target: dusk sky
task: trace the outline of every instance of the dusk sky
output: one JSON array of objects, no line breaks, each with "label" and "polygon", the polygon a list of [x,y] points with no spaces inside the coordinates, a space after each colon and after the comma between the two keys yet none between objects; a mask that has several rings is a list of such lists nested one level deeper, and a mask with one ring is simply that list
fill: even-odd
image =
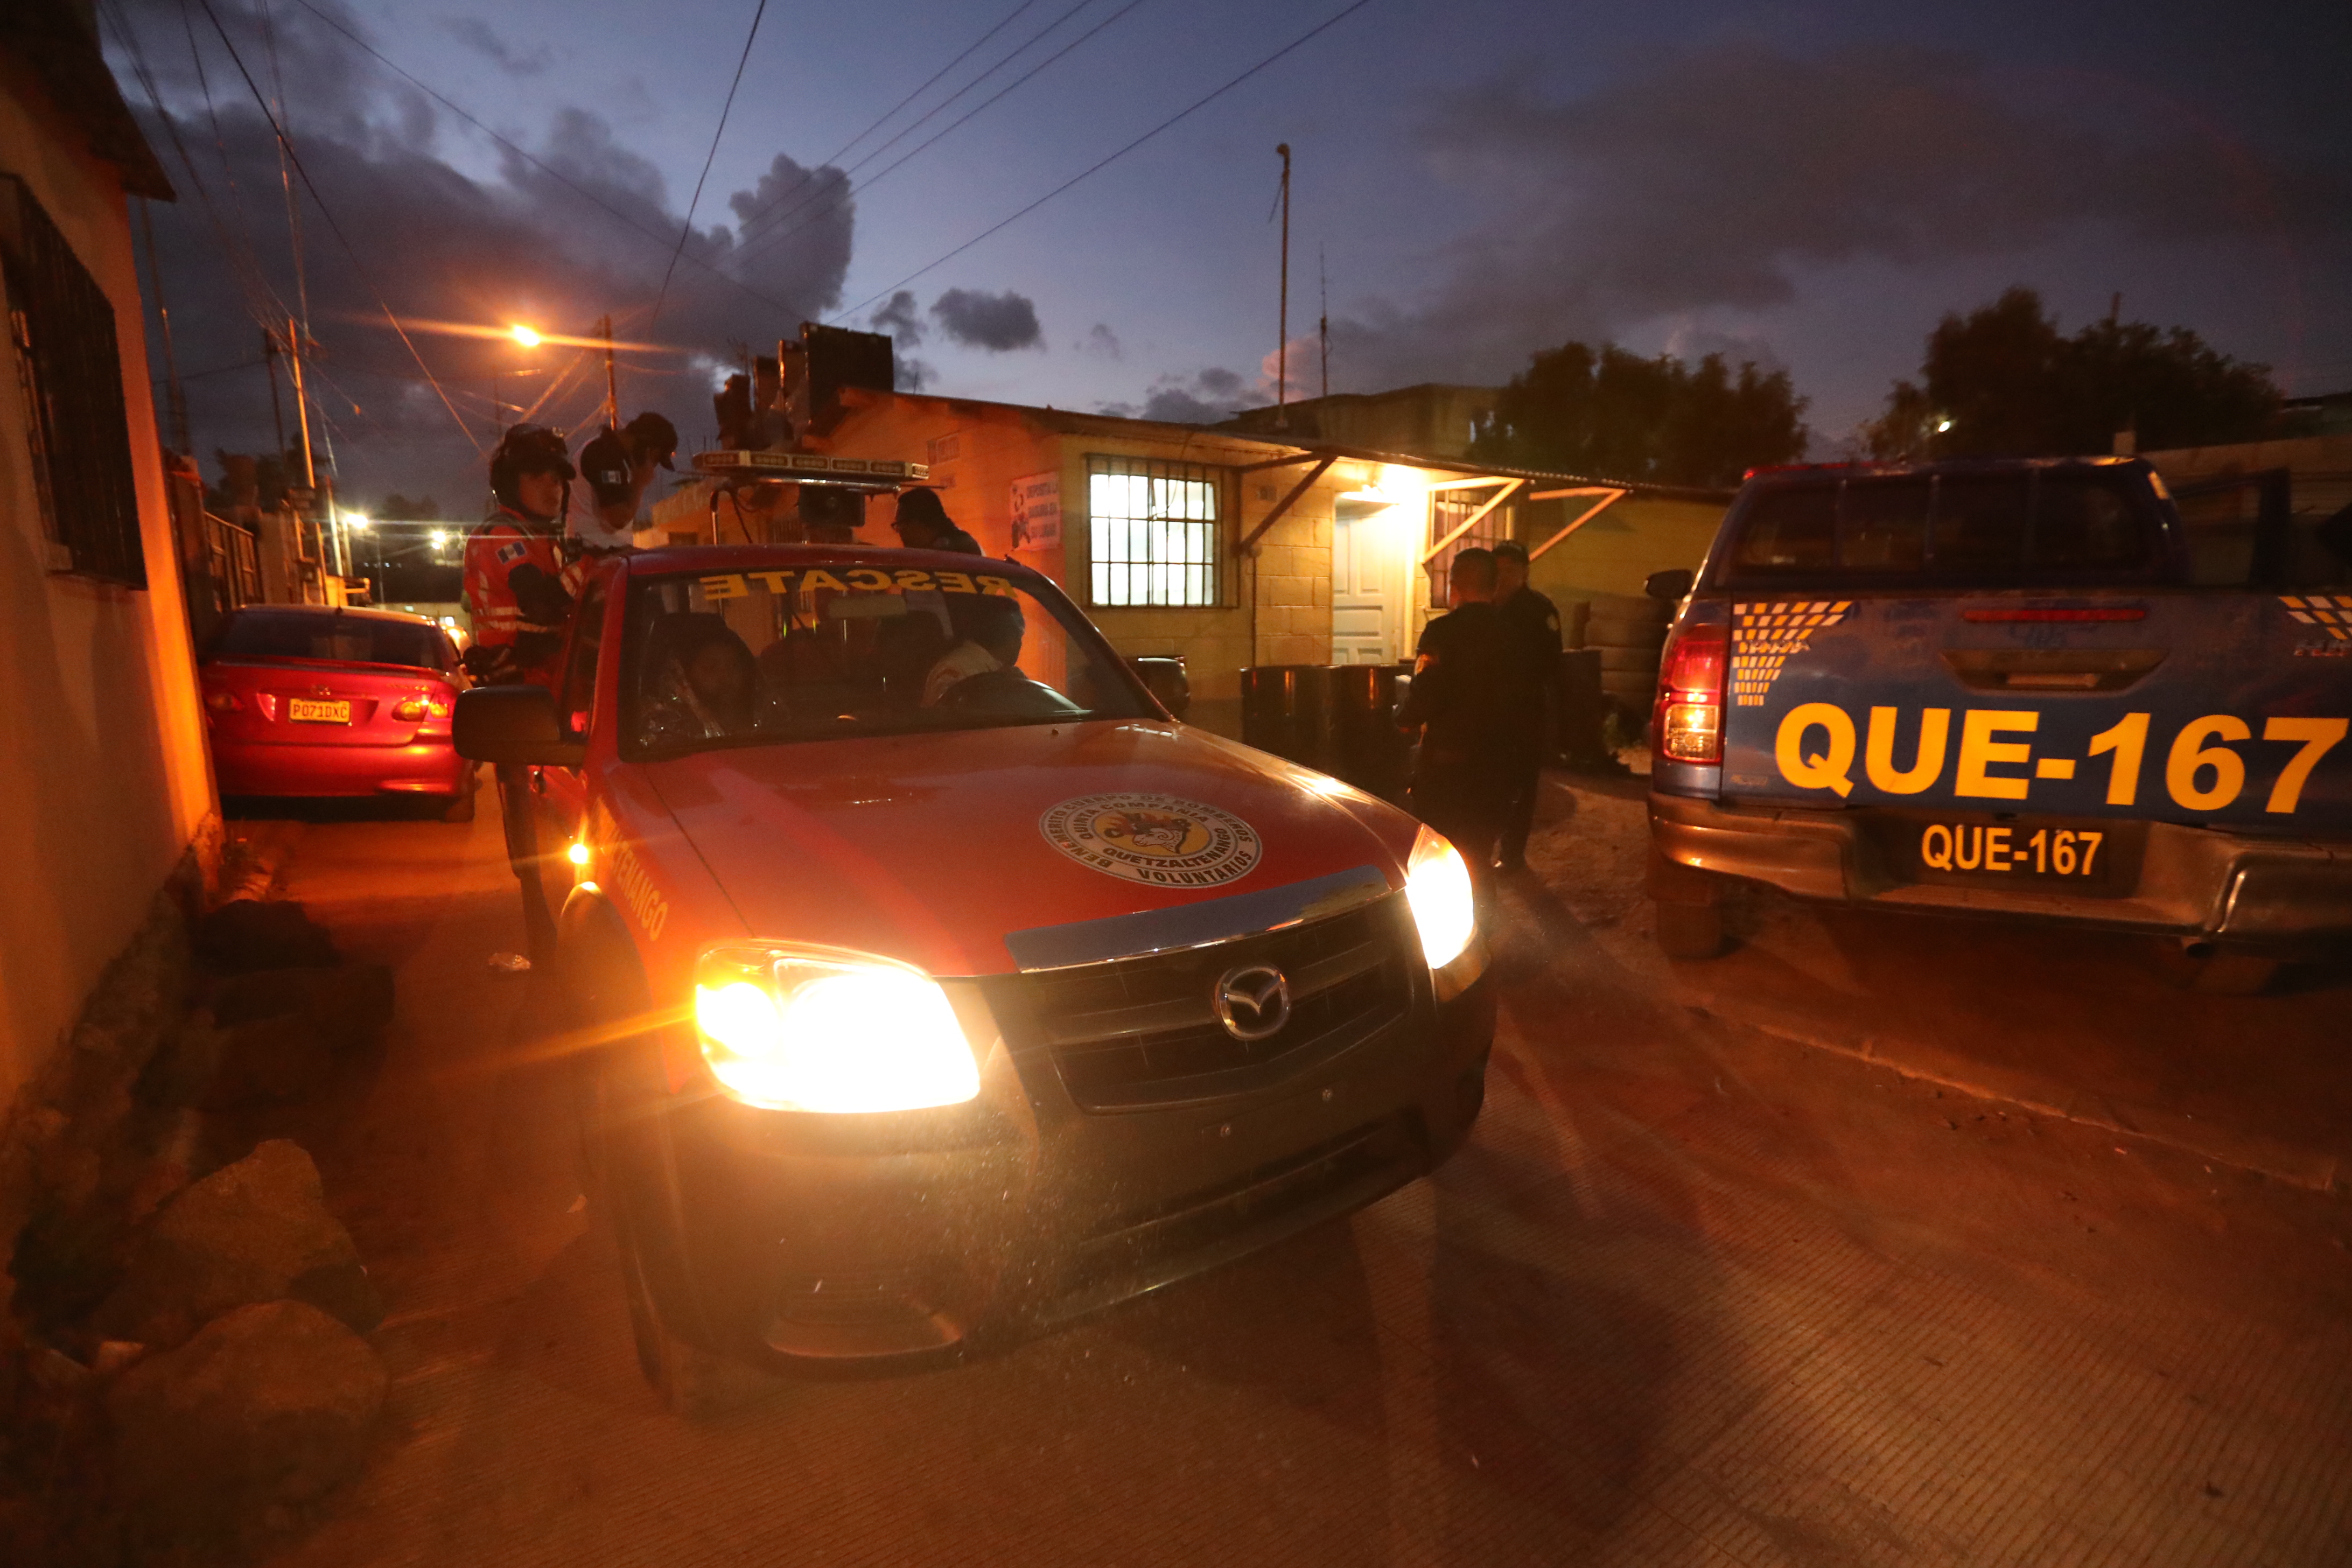
[{"label": "dusk sky", "polygon": [[[385,322],[530,323],[576,334],[609,310],[622,336],[674,351],[627,355],[623,414],[651,403],[677,417],[689,450],[709,443],[710,379],[733,343],[792,335],[802,317],[893,331],[925,391],[1198,419],[1272,398],[1279,142],[1295,149],[1290,310],[1293,396],[1318,392],[1318,267],[1328,275],[1333,390],[1506,379],[1534,351],[1575,337],[1695,354],[1717,348],[1789,369],[1824,453],[1875,411],[1938,317],[2021,282],[2041,289],[2070,331],[2120,293],[2126,316],[2192,328],[2304,395],[2352,387],[2352,5],[1997,5],[1924,9],[1852,4],[1591,5],[1328,0],[869,0],[849,6],[770,4],[656,321],[652,310],[751,21],[755,2],[644,7],[519,0],[467,13],[444,0],[268,0],[293,145],[326,204],[301,203],[320,392],[349,504],[396,489],[470,515],[483,492],[473,441],[488,438],[491,357],[541,372],[503,384],[528,403],[557,374],[542,422],[583,425],[603,391],[562,349],[522,350],[411,327],[455,417]],[[255,319],[295,300],[272,138],[210,17],[216,16],[263,91],[277,93],[260,0],[104,0],[109,52],[182,197],[152,214],[200,451],[268,448],[270,414]],[[1333,16],[1340,19],[1196,113],[976,246],[949,254]],[[328,19],[561,174],[526,163],[362,50]],[[152,81],[195,170],[148,108]],[[957,119],[1052,58],[963,125]]]}]

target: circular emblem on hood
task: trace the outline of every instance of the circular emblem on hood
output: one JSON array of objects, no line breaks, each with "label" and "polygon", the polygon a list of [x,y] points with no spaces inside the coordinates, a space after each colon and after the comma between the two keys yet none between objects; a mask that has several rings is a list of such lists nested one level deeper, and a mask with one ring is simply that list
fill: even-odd
[{"label": "circular emblem on hood", "polygon": [[1261,857],[1261,841],[1248,824],[1229,813],[1205,804],[1167,795],[1121,793],[1076,797],[1054,805],[1040,817],[1040,831],[1053,847],[1077,862],[1111,876],[1159,887],[1178,888],[1213,887],[1236,880],[1250,871]]}]

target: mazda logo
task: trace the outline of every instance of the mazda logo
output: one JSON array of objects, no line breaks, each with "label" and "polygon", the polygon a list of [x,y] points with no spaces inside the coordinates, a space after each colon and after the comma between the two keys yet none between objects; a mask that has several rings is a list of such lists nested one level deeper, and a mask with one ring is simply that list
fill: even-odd
[{"label": "mazda logo", "polygon": [[1257,964],[1231,970],[1218,980],[1213,993],[1214,1010],[1224,1029],[1237,1040],[1261,1041],[1279,1032],[1290,1018],[1290,1001],[1287,982],[1280,971],[1270,965]]}]

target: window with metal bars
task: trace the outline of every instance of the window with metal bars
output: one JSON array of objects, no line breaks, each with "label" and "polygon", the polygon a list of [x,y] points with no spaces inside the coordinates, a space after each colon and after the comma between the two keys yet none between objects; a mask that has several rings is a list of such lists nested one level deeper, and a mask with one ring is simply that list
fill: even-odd
[{"label": "window with metal bars", "polygon": [[113,304],[20,178],[0,174],[0,281],[5,281],[10,337],[26,412],[26,437],[51,552],[50,568],[143,589],[146,576]]},{"label": "window with metal bars", "polygon": [[1465,531],[1456,532],[1494,495],[1492,489],[1457,489],[1434,491],[1432,496],[1428,542],[1431,546],[1447,541],[1425,563],[1432,608],[1444,608],[1448,602],[1448,584],[1452,563],[1461,551],[1474,546],[1489,549],[1512,535],[1512,520],[1508,505],[1494,507]]},{"label": "window with metal bars", "polygon": [[1225,478],[1223,470],[1205,465],[1089,456],[1090,603],[1102,606],[1213,606],[1221,603],[1222,507]]}]

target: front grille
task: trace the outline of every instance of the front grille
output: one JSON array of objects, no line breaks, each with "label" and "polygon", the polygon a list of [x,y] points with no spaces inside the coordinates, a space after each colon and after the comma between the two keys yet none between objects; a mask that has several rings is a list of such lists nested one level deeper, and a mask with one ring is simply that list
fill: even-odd
[{"label": "front grille", "polygon": [[[1410,937],[1400,896],[1306,925],[1205,947],[1033,974],[1019,981],[1033,1037],[1026,1044],[1047,1052],[1074,1100],[1089,1110],[1129,1110],[1203,1101],[1247,1092],[1346,1050],[1404,1015],[1411,1005]],[[1263,1041],[1238,1040],[1217,1020],[1213,987],[1232,969],[1253,964],[1273,964],[1289,980],[1292,1008],[1285,1026]]]}]

